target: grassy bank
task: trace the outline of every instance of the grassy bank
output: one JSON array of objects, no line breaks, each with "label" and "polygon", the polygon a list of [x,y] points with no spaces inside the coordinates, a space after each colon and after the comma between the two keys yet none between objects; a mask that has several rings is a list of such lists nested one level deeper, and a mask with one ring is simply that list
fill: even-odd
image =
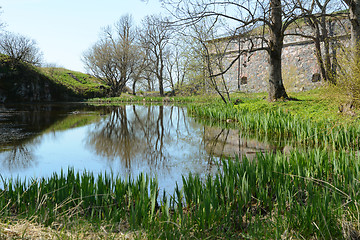
[{"label": "grassy bank", "polygon": [[[360,170],[359,157],[354,153],[342,151],[334,153],[318,149],[306,153],[294,152],[288,155],[278,154],[257,155],[256,161],[223,161],[219,172],[213,176],[209,176],[204,179],[190,175],[183,178],[184,189],[176,189],[169,197],[158,200],[157,181],[141,175],[135,180],[124,180],[108,175],[95,176],[90,173],[76,173],[70,170],[67,174],[54,175],[50,178],[25,181],[5,181],[5,190],[1,191],[0,206],[2,219],[22,218],[31,219],[60,230],[69,228],[82,222],[81,226],[90,223],[109,233],[117,231],[140,233],[139,238],[144,237],[151,239],[241,238],[260,239],[290,239],[347,239],[352,234],[359,234],[359,189]],[[0,234],[5,234],[2,228]]]},{"label": "grassy bank", "polygon": [[[292,101],[280,101],[269,103],[267,100],[267,93],[235,93],[231,94],[231,99],[234,104],[238,100],[242,101],[237,106],[238,109],[246,110],[249,112],[258,112],[265,113],[271,111],[276,111],[279,109],[294,116],[318,122],[329,121],[345,123],[351,122],[356,118],[339,114],[339,107],[343,100],[340,96],[333,96],[333,90],[324,87],[320,89],[305,92],[293,93],[290,96],[295,99]],[[156,93],[147,95],[146,93],[142,94],[139,93],[138,95],[124,94],[118,97],[104,98],[93,98],[86,101],[89,103],[103,105],[114,105],[126,103],[185,103],[201,107],[204,106],[217,108],[219,111],[225,106],[220,98],[217,94],[213,94],[189,96],[183,96],[161,97]]]},{"label": "grassy bank", "polygon": [[1,75],[0,80],[0,89],[1,101],[6,103],[17,102],[38,102],[61,101],[78,101],[86,98],[103,97],[107,95],[109,86],[103,84],[97,79],[86,74],[61,68],[43,68],[34,66],[24,62],[14,62],[10,57],[0,54],[0,71]]},{"label": "grassy bank", "polygon": [[241,130],[246,135],[251,135],[260,140],[264,140],[279,144],[289,144],[293,146],[304,147],[318,147],[336,150],[345,149],[358,149],[360,137],[360,128],[358,117],[352,117],[338,113],[338,107],[340,103],[323,96],[325,90],[318,90],[316,91],[296,94],[297,101],[280,101],[272,103],[267,102],[261,94],[253,95],[239,94],[234,96],[234,99],[242,99],[241,103],[234,106],[214,102],[209,104],[195,105],[188,106],[189,111],[193,116],[201,119],[205,119],[209,122],[231,122],[233,126]]},{"label": "grassy bank", "polygon": [[38,69],[52,81],[65,87],[69,91],[73,92],[77,95],[81,96],[84,98],[105,97],[109,90],[109,86],[105,85],[98,79],[90,75],[79,72],[68,70],[69,69],[50,67]]},{"label": "grassy bank", "polygon": [[188,104],[195,103],[193,104],[210,103],[217,102],[221,99],[214,95],[206,96],[183,96],[165,97],[161,97],[157,94],[151,95],[144,95],[138,94],[139,95],[124,94],[120,95],[122,96],[117,97],[101,98],[97,98],[89,99],[87,102],[91,104],[100,105],[122,105],[125,103],[134,103],[138,104],[149,103],[179,104],[184,103]]}]

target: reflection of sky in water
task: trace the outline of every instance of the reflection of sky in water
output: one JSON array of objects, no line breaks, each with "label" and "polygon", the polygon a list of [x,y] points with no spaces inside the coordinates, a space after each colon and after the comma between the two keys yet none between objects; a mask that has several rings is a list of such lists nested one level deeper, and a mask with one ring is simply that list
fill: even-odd
[{"label": "reflection of sky in water", "polygon": [[[4,151],[0,153],[0,173],[3,178],[18,177],[28,179],[42,177],[49,177],[55,172],[59,173],[62,169],[66,172],[68,168],[73,168],[77,171],[89,171],[95,174],[107,172],[126,178],[130,175],[136,178],[141,172],[153,176],[157,176],[160,188],[172,193],[176,182],[182,186],[182,175],[187,176],[189,172],[196,173],[203,175],[217,169],[211,157],[211,153],[218,156],[225,152],[232,157],[235,151],[253,152],[269,147],[257,142],[240,139],[238,130],[225,130],[196,123],[194,119],[187,117],[186,109],[172,106],[134,106],[130,105],[125,107],[106,107],[97,109],[91,112],[98,117],[87,125],[60,131],[51,131],[58,126],[54,117],[51,121],[46,116],[55,116],[48,111],[38,111],[37,115],[28,110],[27,116],[34,116],[40,122],[47,122],[46,126],[37,126],[40,131],[49,132],[24,141],[20,145],[14,142],[13,146],[0,146]],[[90,110],[74,115],[74,109],[58,113],[61,118],[60,130],[64,122],[72,126],[74,120],[83,121]],[[28,117],[29,122],[20,122],[21,126],[26,125],[32,126],[34,118]]]},{"label": "reflection of sky in water", "polygon": [[[99,150],[89,142],[90,135],[98,132],[101,128],[106,127],[107,122],[112,118],[107,117],[98,122],[82,127],[70,129],[53,133],[48,133],[37,137],[35,146],[30,149],[33,162],[26,167],[20,168],[7,168],[1,167],[0,174],[5,178],[15,177],[19,176],[28,179],[35,177],[49,177],[55,172],[60,172],[61,168],[66,171],[69,167],[79,171],[87,170],[96,174],[102,172],[114,173],[126,178],[130,174],[136,177],[142,172],[152,176],[157,176],[160,188],[171,192],[177,181],[181,187],[181,176],[186,175],[190,172],[204,174],[209,168],[208,161],[209,157],[204,148],[202,141],[203,130],[201,125],[196,123],[191,119],[185,117],[186,113],[174,106],[171,113],[171,107],[163,107],[162,124],[159,130],[165,134],[162,139],[163,149],[163,158],[149,161],[143,153],[136,154],[132,154],[130,167],[128,168],[119,154],[115,154],[107,157],[106,154],[98,154]],[[147,113],[148,107],[137,106],[138,117],[137,119],[131,106],[126,107],[126,118],[128,126],[133,132],[139,140],[141,145],[145,143],[140,128],[138,119],[142,120],[144,125],[148,125],[151,128],[152,134],[159,134],[154,124],[159,123],[159,106],[152,107],[154,117],[149,120]],[[0,163],[5,164],[9,152],[2,152],[0,155]],[[131,149],[133,151],[143,151],[144,147],[151,150],[155,146],[138,146]],[[160,141],[158,136],[151,136],[150,144],[155,144]],[[119,118],[111,119],[118,124]],[[116,139],[111,142],[116,145]],[[117,124],[116,127],[123,127]],[[169,120],[171,114],[172,121]]]}]

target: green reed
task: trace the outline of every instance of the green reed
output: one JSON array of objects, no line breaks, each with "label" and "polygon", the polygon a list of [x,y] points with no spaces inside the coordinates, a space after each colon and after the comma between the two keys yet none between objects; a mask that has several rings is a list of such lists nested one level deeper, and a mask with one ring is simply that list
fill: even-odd
[{"label": "green reed", "polygon": [[[130,179],[125,181],[106,174],[101,174],[95,177],[92,173],[85,172],[81,174],[70,169],[67,173],[54,174],[49,178],[34,179],[27,181],[9,179],[3,181],[4,190],[0,192],[0,214],[3,216],[11,216],[15,215],[19,217],[31,218],[35,216],[43,223],[47,224],[64,219],[70,220],[82,217],[95,222],[107,221],[116,222],[128,217],[132,222],[134,227],[138,226],[151,220],[150,214],[154,212],[154,201],[157,195],[157,181],[141,175],[136,180]],[[151,212],[147,211],[150,207]]]},{"label": "green reed", "polygon": [[130,178],[125,180],[111,175],[103,174],[96,176],[89,172],[80,173],[70,169],[67,173],[54,174],[48,178],[25,180],[4,180],[3,184],[5,188],[0,192],[0,216],[35,219],[50,226],[53,222],[69,224],[77,219],[84,219],[96,223],[104,222],[115,224],[126,221],[133,230],[141,229],[146,232],[148,238],[163,239],[176,238],[201,238],[208,237],[239,238],[243,237],[256,238],[260,237],[278,239],[282,237],[334,239],[346,238],[346,231],[360,232],[359,214],[360,188],[360,160],[356,153],[347,151],[330,152],[326,150],[316,149],[308,152],[294,151],[287,155],[279,153],[258,154],[255,160],[251,161],[246,158],[239,160],[225,160],[220,163],[218,173],[201,178],[192,174],[183,177],[183,185],[181,189],[176,185],[173,195],[164,193],[160,199],[157,180],[141,174],[136,179]]},{"label": "green reed", "polygon": [[[193,235],[200,237],[205,235],[209,237],[220,234],[227,237],[245,237],[245,233],[251,234],[252,237],[257,237],[256,232],[265,230],[271,239],[279,239],[286,231],[292,232],[307,239],[312,237],[329,239],[331,238],[338,239],[343,237],[343,223],[349,223],[359,232],[359,219],[353,217],[358,215],[359,199],[359,158],[353,153],[340,152],[335,154],[324,150],[314,150],[307,153],[293,152],[290,156],[272,154],[258,155],[256,161],[251,162],[246,158],[241,161],[224,161],[220,172],[214,176],[209,176],[205,179],[201,179],[197,176],[190,175],[183,179],[183,191],[174,195],[176,204],[173,208],[175,218],[173,222],[182,224],[178,228],[185,230],[191,230]],[[264,229],[267,222],[269,227]]]},{"label": "green reed", "polygon": [[319,147],[330,147],[333,149],[351,149],[359,147],[360,133],[360,124],[347,124],[343,125],[328,121],[317,122],[284,112],[280,109],[276,110],[258,111],[252,111],[246,108],[238,108],[231,106],[198,106],[188,106],[188,108],[191,114],[198,117],[209,119],[216,121],[233,121],[237,123],[237,127],[244,131],[262,136],[271,140],[279,141],[290,140],[295,145]]}]

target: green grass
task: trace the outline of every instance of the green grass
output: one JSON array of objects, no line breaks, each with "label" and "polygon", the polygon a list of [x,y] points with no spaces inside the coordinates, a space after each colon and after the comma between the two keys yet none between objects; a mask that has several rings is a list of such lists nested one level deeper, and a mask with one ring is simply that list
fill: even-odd
[{"label": "green grass", "polygon": [[286,113],[280,109],[276,110],[268,110],[267,112],[255,111],[250,111],[247,109],[240,109],[231,106],[219,108],[215,107],[196,107],[189,107],[190,112],[194,115],[199,117],[211,119],[219,119],[222,121],[226,121],[230,120],[236,122],[236,127],[240,129],[244,132],[252,133],[262,138],[266,138],[280,142],[285,141],[292,142],[292,145],[298,146],[327,147],[334,149],[355,149],[359,147],[360,125],[356,124],[343,125],[330,122],[316,122]]},{"label": "green grass", "polygon": [[[86,98],[103,97],[107,95],[108,89],[109,87],[97,79],[89,75],[61,68],[41,68],[22,62],[15,62],[8,56],[0,54],[0,71],[3,75],[0,82],[0,88],[4,90],[7,94],[9,101],[29,101],[26,96],[18,95],[19,86],[27,86],[35,84],[40,86],[41,90],[35,90],[41,92],[45,88],[49,91],[53,101],[63,101],[71,99],[76,99],[80,100]],[[43,98],[44,93],[40,96]]]},{"label": "green grass", "polygon": [[226,105],[219,103],[214,103],[198,105],[192,105],[188,107],[189,113],[200,119],[204,119],[208,122],[231,122],[232,126],[240,130],[246,135],[250,135],[260,140],[271,142],[278,146],[282,144],[286,145],[290,143],[292,146],[309,147],[327,147],[335,150],[344,149],[359,149],[360,124],[357,118],[340,115],[337,111],[339,102],[324,98],[322,90],[318,90],[311,93],[302,93],[295,95],[298,101],[280,101],[272,103],[267,102],[261,94],[252,95],[240,94],[233,96],[233,99],[240,98],[243,102],[237,105]]},{"label": "green grass", "polygon": [[175,192],[168,197],[158,198],[158,189],[157,180],[141,175],[137,178],[124,180],[114,176],[103,174],[96,176],[90,173],[80,173],[70,170],[66,173],[56,174],[49,178],[24,181],[16,180],[8,180],[4,181],[5,189],[0,192],[0,213],[2,217],[32,218],[36,215],[36,220],[47,225],[61,224],[65,228],[82,219],[96,225],[107,223],[111,226],[126,221],[132,231],[144,231],[148,239],[213,238],[222,238],[279,239],[284,236],[300,239],[345,239],[349,227],[359,233],[359,218],[360,160],[356,153],[343,151],[330,153],[326,150],[317,149],[307,152],[293,152],[287,155],[281,154],[273,154],[257,155],[256,161],[242,160],[224,160],[221,165],[217,174],[202,179],[191,174],[183,177],[183,189],[175,188]]},{"label": "green grass", "polygon": [[90,75],[62,68],[41,68],[40,71],[46,75],[53,81],[64,86],[68,89],[86,98],[92,98],[98,96],[105,96],[106,92],[109,87],[101,82],[100,80]]},{"label": "green grass", "polygon": [[333,90],[327,87],[317,89],[305,92],[291,93],[290,96],[296,100],[290,101],[278,101],[270,103],[266,100],[267,96],[265,93],[249,94],[244,93],[232,95],[232,99],[240,99],[244,101],[236,107],[242,109],[246,109],[253,112],[266,112],[270,110],[278,110],[279,108],[283,111],[291,114],[292,115],[318,122],[329,121],[351,122],[355,119],[338,113],[339,107],[343,100],[339,95],[334,96]]},{"label": "green grass", "polygon": [[190,103],[199,104],[203,103],[216,102],[220,100],[215,95],[205,96],[201,95],[197,96],[179,96],[171,97],[149,96],[143,96],[137,95],[123,94],[119,97],[103,98],[96,98],[90,99],[86,102],[97,105],[117,105],[125,103],[183,103],[192,104]]}]

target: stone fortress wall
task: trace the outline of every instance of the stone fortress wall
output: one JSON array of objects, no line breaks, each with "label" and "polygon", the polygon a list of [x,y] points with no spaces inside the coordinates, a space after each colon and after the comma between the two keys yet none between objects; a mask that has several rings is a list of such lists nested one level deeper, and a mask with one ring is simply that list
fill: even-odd
[{"label": "stone fortress wall", "polygon": [[[290,35],[284,37],[284,45],[282,55],[282,69],[284,85],[287,91],[293,92],[304,91],[316,88],[322,84],[319,67],[315,55],[315,45],[311,39],[299,36]],[[257,92],[263,92],[267,91],[268,85],[268,78],[269,70],[268,55],[265,50],[253,52],[249,55],[242,55],[233,65],[230,69],[224,76],[230,91]],[[329,37],[331,38],[330,47],[330,53],[333,59],[336,58],[336,54],[339,50],[339,45],[349,42],[350,36],[350,25],[348,21],[344,20],[331,21],[327,23]],[[223,38],[223,41],[226,42],[226,54],[223,60],[223,64],[225,68],[237,57],[239,52],[246,50],[249,45],[243,39],[235,38],[231,38],[233,40],[228,40],[229,38]],[[302,27],[301,30],[297,29],[290,29],[285,33],[303,33],[308,34],[313,31],[309,27]],[[218,42],[222,40],[218,38]]]}]

